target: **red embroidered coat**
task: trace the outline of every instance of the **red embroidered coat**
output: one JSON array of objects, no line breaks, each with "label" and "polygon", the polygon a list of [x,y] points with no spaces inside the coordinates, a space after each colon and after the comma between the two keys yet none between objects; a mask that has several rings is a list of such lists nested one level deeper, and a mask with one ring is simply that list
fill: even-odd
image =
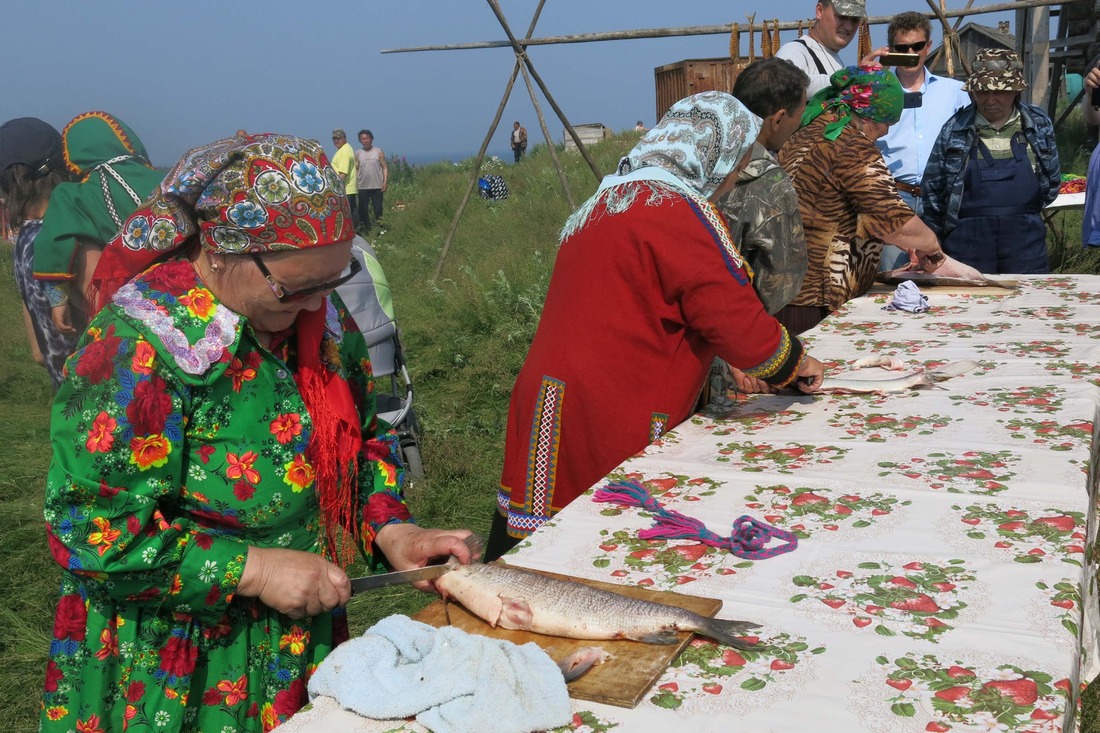
[{"label": "red embroidered coat", "polygon": [[[625,460],[689,416],[710,365],[716,355],[749,374],[777,386],[792,382],[803,355],[802,345],[764,310],[718,211],[661,183],[621,183],[619,195],[600,200],[582,228],[565,238],[559,250],[538,330],[511,396],[499,507],[507,516],[509,534],[519,538],[531,532]],[[632,203],[622,212],[608,212],[605,202],[631,196],[628,187],[636,187]]]}]

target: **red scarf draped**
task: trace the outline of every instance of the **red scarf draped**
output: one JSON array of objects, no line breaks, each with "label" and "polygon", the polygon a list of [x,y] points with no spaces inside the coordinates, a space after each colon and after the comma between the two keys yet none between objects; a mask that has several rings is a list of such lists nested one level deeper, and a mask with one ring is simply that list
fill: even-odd
[{"label": "red scarf draped", "polygon": [[314,470],[322,527],[326,541],[326,555],[344,567],[353,562],[360,538],[358,515],[357,460],[362,445],[359,417],[348,382],[323,364],[320,357],[325,326],[326,306],[313,311],[301,311],[296,319],[297,353],[298,364],[295,379],[313,423],[307,453]]}]

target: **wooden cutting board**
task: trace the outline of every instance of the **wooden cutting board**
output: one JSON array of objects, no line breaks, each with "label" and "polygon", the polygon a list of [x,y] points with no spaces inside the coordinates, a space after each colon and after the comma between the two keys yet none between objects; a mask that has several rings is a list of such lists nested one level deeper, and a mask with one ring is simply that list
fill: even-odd
[{"label": "wooden cutting board", "polygon": [[[941,285],[929,287],[918,283],[918,287],[927,295],[943,294],[948,295],[955,295],[962,294],[992,296],[1006,296],[1016,293],[1018,281],[1001,281],[1007,286],[1001,287],[982,285],[969,286],[961,285]],[[897,285],[875,282],[868,292],[872,295],[881,294],[893,294]]]},{"label": "wooden cutting board", "polygon": [[[569,695],[573,698],[629,708],[635,707],[672,661],[688,644],[692,635],[689,631],[678,634],[679,643],[667,645],[649,644],[627,640],[578,640],[491,627],[453,601],[447,605],[452,625],[467,632],[523,644],[533,641],[546,651],[554,661],[559,661],[578,649],[587,646],[599,646],[612,655],[612,659],[592,669],[582,677],[568,684]],[[722,600],[613,584],[539,571],[533,571],[549,576],[582,583],[628,596],[685,608],[707,617],[713,617],[721,608]],[[414,616],[416,620],[438,627],[448,625],[442,601],[436,601]]]}]

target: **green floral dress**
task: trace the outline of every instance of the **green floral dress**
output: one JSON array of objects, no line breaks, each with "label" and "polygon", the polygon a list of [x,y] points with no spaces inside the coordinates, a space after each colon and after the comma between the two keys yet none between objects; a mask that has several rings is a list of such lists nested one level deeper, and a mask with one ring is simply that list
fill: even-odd
[{"label": "green floral dress", "polygon": [[[309,673],[348,632],[343,610],[294,621],[251,598],[234,597],[249,545],[321,553],[324,543],[307,447],[312,424],[294,380],[294,338],[269,350],[260,345],[246,321],[217,301],[185,260],[156,265],[123,289],[94,321],[67,365],[67,376],[56,399],[52,420],[53,462],[49,473],[45,515],[52,554],[64,570],[46,677],[42,719],[43,731],[267,731],[304,705]],[[321,361],[349,380],[362,420],[364,441],[359,473],[362,538],[368,559],[375,532],[386,523],[411,521],[400,490],[402,475],[393,434],[375,421],[367,350],[361,335],[342,326],[352,320],[335,298],[328,305]]]}]

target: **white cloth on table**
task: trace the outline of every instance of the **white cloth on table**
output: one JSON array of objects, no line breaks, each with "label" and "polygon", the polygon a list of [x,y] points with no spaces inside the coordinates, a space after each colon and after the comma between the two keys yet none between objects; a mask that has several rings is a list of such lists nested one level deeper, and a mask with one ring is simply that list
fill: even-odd
[{"label": "white cloth on table", "polygon": [[564,679],[555,662],[534,642],[519,646],[511,642],[472,635],[454,627],[436,628],[398,614],[380,620],[360,637],[341,644],[319,666],[309,681],[310,698],[323,695],[335,698],[342,707],[371,718],[394,719],[415,716],[417,721],[436,733],[472,733],[492,730],[498,733],[526,733],[560,726],[571,721],[572,711]]},{"label": "white cloth on table", "polygon": [[929,310],[929,302],[927,296],[923,295],[916,284],[910,280],[906,280],[898,285],[889,304],[882,309],[890,311],[899,310],[914,313],[923,313]]}]

